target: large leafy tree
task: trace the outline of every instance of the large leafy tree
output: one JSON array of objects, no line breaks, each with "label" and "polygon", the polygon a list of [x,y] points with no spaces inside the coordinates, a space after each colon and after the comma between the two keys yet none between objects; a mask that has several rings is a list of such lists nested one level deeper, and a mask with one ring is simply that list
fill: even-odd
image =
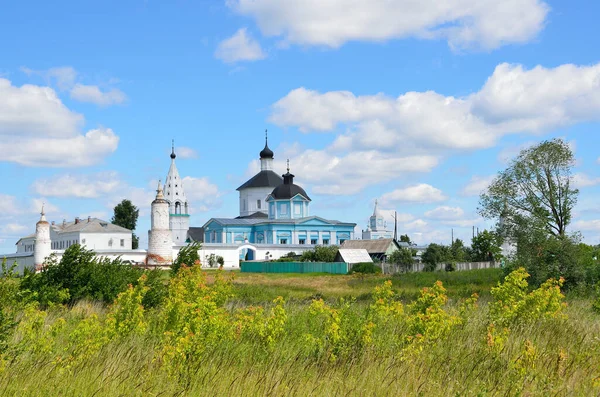
[{"label": "large leafy tree", "polygon": [[493,261],[501,258],[501,249],[500,247],[502,243],[501,238],[495,233],[484,230],[484,231],[473,237],[471,246],[472,250],[471,254],[473,261]]},{"label": "large leafy tree", "polygon": [[525,149],[512,161],[507,169],[499,173],[488,188],[480,197],[479,213],[486,218],[500,219],[500,231],[507,236],[516,237],[520,234],[527,233],[534,229],[555,236],[564,236],[567,227],[571,220],[571,211],[577,200],[578,190],[571,187],[574,156],[568,144],[560,139],[553,139]]},{"label": "large leafy tree", "polygon": [[445,262],[451,259],[450,249],[446,246],[433,243],[427,247],[421,258],[424,264],[424,271],[432,271],[436,270],[437,265]]},{"label": "large leafy tree", "polygon": [[[124,199],[121,203],[117,204],[114,208],[114,214],[111,223],[125,228],[134,231],[136,227],[139,214],[139,210],[130,200]],[[139,240],[137,236],[133,232],[132,237],[132,248],[137,249],[139,245]]]}]

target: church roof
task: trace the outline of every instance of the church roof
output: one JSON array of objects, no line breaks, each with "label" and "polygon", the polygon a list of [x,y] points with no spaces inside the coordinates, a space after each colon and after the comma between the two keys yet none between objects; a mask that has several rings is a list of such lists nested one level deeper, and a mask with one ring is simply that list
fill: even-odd
[{"label": "church roof", "polygon": [[388,239],[362,240],[346,240],[341,246],[341,248],[346,249],[366,249],[369,254],[379,254],[387,252],[387,251],[391,244],[395,244],[399,248],[398,244],[394,241],[393,237]]},{"label": "church roof", "polygon": [[299,194],[306,198],[306,199],[311,200],[303,188],[293,183],[293,179],[294,175],[289,172],[283,175],[283,183],[276,187],[271,194],[272,197],[277,200],[280,199],[290,199],[294,197]]},{"label": "church roof", "polygon": [[329,220],[316,216],[293,219],[276,219],[254,218],[212,218],[203,226],[206,227],[212,220],[224,226],[250,226],[262,224],[300,224],[312,220],[318,220],[333,225],[338,225],[355,226],[355,223],[348,223],[335,220]]},{"label": "church roof", "polygon": [[260,211],[258,211],[246,216],[239,216],[235,218],[237,219],[264,219],[268,218],[268,215],[267,214]]},{"label": "church roof", "polygon": [[188,230],[188,237],[189,237],[191,241],[198,242],[204,242],[204,228],[202,227],[190,227]]},{"label": "church roof", "polygon": [[125,228],[97,218],[90,218],[88,219],[83,219],[76,221],[63,224],[56,224],[52,226],[58,234],[74,232],[95,233],[131,233],[131,230]]},{"label": "church roof", "polygon": [[283,181],[282,177],[281,177],[272,170],[262,170],[253,177],[236,189],[237,191],[248,188],[271,187],[276,187],[280,185]]}]

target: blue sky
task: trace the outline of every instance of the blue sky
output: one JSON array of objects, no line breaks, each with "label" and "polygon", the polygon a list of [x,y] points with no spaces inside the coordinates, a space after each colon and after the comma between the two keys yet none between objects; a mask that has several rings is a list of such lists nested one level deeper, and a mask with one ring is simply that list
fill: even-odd
[{"label": "blue sky", "polygon": [[46,202],[48,218],[57,221],[91,215],[110,220],[113,206],[125,197],[142,209],[137,232],[144,248],[149,224],[148,208],[158,179],[164,179],[168,169],[171,138],[176,140],[177,162],[193,212],[190,224],[201,227],[210,217],[238,215],[237,187],[256,172],[265,129],[269,130],[269,146],[274,150],[276,171],[283,173],[288,157],[297,180],[313,198],[312,214],[356,223],[364,229],[376,197],[388,214],[399,212],[399,230],[419,242],[449,242],[451,227],[457,236],[470,241],[471,227],[485,228],[492,224],[477,215],[478,194],[521,148],[557,136],[570,141],[577,157],[576,182],[581,191],[571,230],[580,230],[588,243],[600,243],[600,229],[598,128],[600,119],[600,60],[597,49],[599,3],[590,1],[492,0],[456,0],[447,2],[396,0],[216,0],[212,1],[46,2],[0,2],[0,175],[0,252],[11,253],[18,238],[33,232],[41,203]]}]

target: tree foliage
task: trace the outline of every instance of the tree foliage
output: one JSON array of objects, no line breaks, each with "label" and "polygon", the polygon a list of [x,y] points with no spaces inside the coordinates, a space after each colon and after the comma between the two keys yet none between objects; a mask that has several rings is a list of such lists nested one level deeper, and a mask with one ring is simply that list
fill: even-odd
[{"label": "tree foliage", "polygon": [[405,242],[409,244],[411,244],[411,241],[409,236],[407,235],[409,234],[403,234],[405,235],[401,235],[399,241],[401,242]]},{"label": "tree foliage", "polygon": [[561,139],[553,139],[522,150],[505,171],[500,172],[488,188],[480,197],[479,213],[487,219],[501,219],[501,232],[507,236],[516,237],[523,234],[527,234],[534,228],[555,236],[564,236],[566,228],[571,220],[571,211],[577,200],[578,190],[571,187],[571,173],[575,160],[569,145]]},{"label": "tree foliage", "polygon": [[409,271],[414,263],[414,259],[413,258],[414,254],[413,250],[407,248],[401,247],[400,249],[393,252],[388,258],[388,262],[399,266],[404,271]]},{"label": "tree foliage", "polygon": [[471,246],[472,252],[472,260],[477,262],[492,261],[498,260],[502,257],[501,252],[502,252],[501,248],[502,240],[500,236],[496,233],[485,230],[484,231],[473,237]]},{"label": "tree foliage", "polygon": [[[139,215],[139,210],[130,200],[124,199],[121,203],[117,204],[114,208],[114,214],[111,220],[111,223],[123,227],[132,231],[136,229],[137,222]],[[133,232],[132,237],[132,248],[137,249],[139,245],[139,239]]]},{"label": "tree foliage", "polygon": [[314,250],[306,251],[301,256],[300,260],[304,262],[334,262],[339,249],[337,246],[330,245],[326,246],[315,246]]},{"label": "tree foliage", "polygon": [[199,251],[201,248],[201,244],[198,242],[191,242],[187,246],[180,249],[177,256],[175,260],[171,266],[171,275],[174,276],[178,273],[182,265],[185,265],[189,267],[200,263]]},{"label": "tree foliage", "polygon": [[422,255],[422,260],[425,265],[424,268],[425,271],[434,271],[438,264],[442,263],[450,259],[450,251],[448,247],[440,244],[433,243],[430,244]]}]

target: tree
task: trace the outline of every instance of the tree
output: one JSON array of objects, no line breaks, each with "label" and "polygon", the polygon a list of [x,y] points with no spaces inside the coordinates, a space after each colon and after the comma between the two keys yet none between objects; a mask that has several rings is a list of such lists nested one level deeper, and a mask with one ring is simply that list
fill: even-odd
[{"label": "tree", "polygon": [[577,200],[578,190],[571,188],[571,172],[575,160],[569,145],[561,139],[554,139],[523,150],[511,163],[507,169],[499,173],[488,188],[480,197],[479,213],[487,219],[500,219],[500,231],[503,235],[517,238],[521,235],[530,233],[533,228],[554,236],[564,236],[566,228],[571,220],[571,211]]},{"label": "tree", "polygon": [[499,260],[501,257],[501,248],[502,240],[498,234],[484,230],[484,231],[473,237],[471,246],[472,250],[472,259],[475,261],[483,261],[481,262]]},{"label": "tree", "polygon": [[221,266],[225,265],[224,264],[224,259],[222,256],[213,254],[210,254],[207,261],[208,261],[208,265],[212,268],[213,268],[218,265]]},{"label": "tree", "polygon": [[[139,214],[139,210],[130,200],[124,199],[121,203],[117,204],[114,208],[114,214],[111,223],[123,227],[132,231],[133,232],[136,227]],[[139,240],[135,233],[132,233],[132,248],[137,249],[139,245]]]},{"label": "tree", "polygon": [[191,266],[198,264],[200,264],[200,260],[198,251],[201,249],[201,244],[198,242],[193,242],[184,247],[180,249],[176,258],[176,259],[171,266],[171,275],[174,276],[178,273],[182,265]]},{"label": "tree", "polygon": [[425,271],[432,271],[436,270],[438,264],[442,263],[448,260],[450,256],[449,247],[433,243],[427,247],[421,258],[425,265],[424,268]]},{"label": "tree", "polygon": [[454,240],[454,241],[450,247],[450,254],[453,260],[457,262],[462,262],[466,261],[469,255],[467,250],[462,240],[458,238]]},{"label": "tree", "polygon": [[414,255],[412,250],[407,248],[402,247],[398,250],[394,251],[388,258],[388,262],[400,266],[401,269],[406,272],[410,270],[414,262],[413,257]]},{"label": "tree", "polygon": [[400,236],[400,242],[405,242],[409,244],[411,244],[411,242],[410,237],[406,234]]},{"label": "tree", "polygon": [[307,261],[316,262],[334,262],[336,256],[338,252],[338,247],[331,245],[329,246],[316,246],[313,250],[309,251],[305,251],[301,256],[300,261],[307,262]]}]

